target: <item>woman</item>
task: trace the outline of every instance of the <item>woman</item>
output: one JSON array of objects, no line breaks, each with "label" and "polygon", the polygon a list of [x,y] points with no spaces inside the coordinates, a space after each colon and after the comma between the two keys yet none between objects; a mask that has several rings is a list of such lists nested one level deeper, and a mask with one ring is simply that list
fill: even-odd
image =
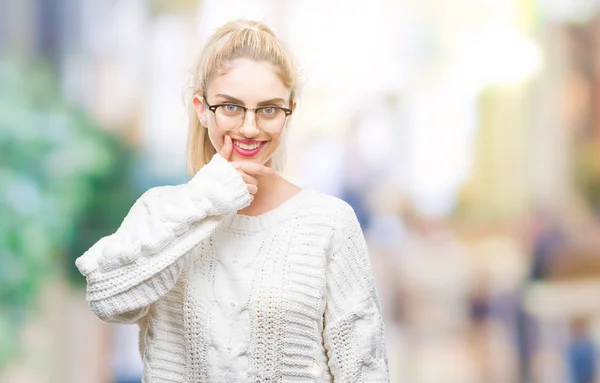
[{"label": "woman", "polygon": [[381,314],[364,238],[352,208],[341,200],[309,190],[303,190],[278,175],[282,163],[283,143],[296,103],[297,78],[292,61],[272,31],[260,22],[236,21],[224,25],[211,37],[193,71],[189,96],[190,116],[188,156],[191,179],[187,184],[152,188],[138,199],[116,233],[100,240],[75,262],[87,279],[87,298],[94,313],[104,321],[139,324],[145,382],[380,382],[389,380]]}]

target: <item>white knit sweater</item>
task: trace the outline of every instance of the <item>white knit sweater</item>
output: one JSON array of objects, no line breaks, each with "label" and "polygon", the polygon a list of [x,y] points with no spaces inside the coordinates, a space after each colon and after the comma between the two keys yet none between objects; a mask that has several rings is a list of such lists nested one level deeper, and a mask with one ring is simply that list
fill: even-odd
[{"label": "white knit sweater", "polygon": [[385,382],[389,380],[380,304],[376,291],[365,241],[352,208],[341,200],[305,189],[269,213],[258,216],[243,216],[235,213],[250,203],[250,197],[245,184],[235,169],[218,154],[188,184],[153,188],[143,194],[134,205],[116,233],[101,239],[75,262],[87,281],[87,298],[94,313],[102,320],[121,323],[137,323],[140,327],[140,351],[145,368],[143,381],[147,383],[166,382]]}]

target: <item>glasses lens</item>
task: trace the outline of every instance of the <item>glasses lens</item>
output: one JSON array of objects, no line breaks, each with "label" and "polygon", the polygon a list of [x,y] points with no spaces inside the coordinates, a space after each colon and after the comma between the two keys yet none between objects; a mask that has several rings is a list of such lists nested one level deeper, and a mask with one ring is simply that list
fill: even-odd
[{"label": "glasses lens", "polygon": [[258,110],[256,114],[257,125],[266,132],[276,132],[280,131],[285,123],[286,118],[286,114],[282,109],[271,107],[266,107]]},{"label": "glasses lens", "polygon": [[244,115],[244,110],[240,107],[236,105],[222,105],[217,108],[215,112],[215,116],[217,125],[222,129],[227,130],[232,130],[238,128],[243,123]]}]

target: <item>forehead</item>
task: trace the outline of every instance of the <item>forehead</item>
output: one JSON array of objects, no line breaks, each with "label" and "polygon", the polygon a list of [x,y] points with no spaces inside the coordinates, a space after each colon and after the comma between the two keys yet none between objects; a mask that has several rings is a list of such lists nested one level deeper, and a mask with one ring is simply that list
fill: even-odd
[{"label": "forehead", "polygon": [[270,63],[262,61],[260,62],[244,59],[239,59],[230,63],[223,72],[215,77],[208,87],[207,91],[208,95],[225,94],[239,99],[249,104],[257,103],[261,101],[276,98],[288,99],[290,95],[290,90],[285,87],[278,74],[276,66]]}]

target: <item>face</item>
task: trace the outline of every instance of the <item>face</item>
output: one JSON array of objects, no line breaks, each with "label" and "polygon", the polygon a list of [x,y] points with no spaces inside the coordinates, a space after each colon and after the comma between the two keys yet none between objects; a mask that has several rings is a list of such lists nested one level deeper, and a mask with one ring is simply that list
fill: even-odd
[{"label": "face", "polygon": [[[259,114],[258,123],[254,112],[248,111],[243,119],[239,117],[238,123],[234,123],[232,128],[224,128],[223,116],[231,110],[239,110],[236,105],[251,108],[270,106],[289,108],[290,90],[286,88],[276,73],[276,67],[266,62],[260,62],[244,59],[239,59],[232,62],[224,73],[216,77],[209,85],[206,91],[206,103],[200,95],[195,95],[194,102],[198,117],[202,125],[207,127],[210,140],[217,151],[221,150],[226,134],[231,137],[234,145],[230,161],[251,161],[268,166],[273,155],[279,147],[281,138],[285,125],[278,131],[266,131],[260,128],[268,125],[267,119],[261,119]],[[207,105],[232,104],[226,107],[219,107],[218,115],[210,110]],[[270,114],[275,109],[271,108],[258,113]],[[289,117],[284,121],[287,125]]]}]

